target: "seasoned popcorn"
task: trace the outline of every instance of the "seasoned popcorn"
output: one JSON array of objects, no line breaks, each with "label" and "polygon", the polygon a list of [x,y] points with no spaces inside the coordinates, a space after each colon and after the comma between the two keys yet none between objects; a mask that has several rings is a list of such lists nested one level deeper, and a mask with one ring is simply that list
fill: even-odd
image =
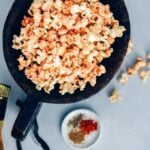
[{"label": "seasoned popcorn", "polygon": [[150,60],[150,53],[148,54],[147,55],[147,59]]},{"label": "seasoned popcorn", "polygon": [[141,71],[140,70],[139,75],[143,83],[147,81],[150,77],[150,70],[145,70],[147,71]]},{"label": "seasoned popcorn", "polygon": [[127,54],[130,54],[132,52],[134,44],[133,46],[133,43],[131,39],[128,44]]},{"label": "seasoned popcorn", "polygon": [[141,68],[146,66],[146,63],[144,59],[140,57],[139,56],[136,60],[135,64],[131,67],[129,67],[127,72],[128,72],[129,75],[135,75]]},{"label": "seasoned popcorn", "polygon": [[147,67],[150,68],[150,52],[147,56]]},{"label": "seasoned popcorn", "polygon": [[147,65],[148,68],[150,68],[150,60],[148,60]]},{"label": "seasoned popcorn", "polygon": [[101,3],[97,0],[53,0],[34,0],[31,6],[28,11],[28,16],[24,16],[24,19],[22,21],[22,27],[19,35],[14,35],[13,43],[12,47],[17,50],[20,50],[22,53],[18,59],[19,65],[18,67],[20,71],[23,70],[27,78],[31,80],[36,86],[36,90],[40,90],[44,89],[45,92],[50,93],[54,88],[56,84],[59,84],[60,93],[63,95],[67,93],[73,94],[77,89],[83,91],[85,88],[87,83],[90,83],[91,86],[95,86],[97,77],[102,75],[106,73],[106,69],[101,63],[105,58],[109,58],[113,52],[112,45],[115,41],[115,39],[122,36],[125,29],[123,26],[120,26],[118,20],[115,19],[110,9],[109,5],[105,5]]},{"label": "seasoned popcorn", "polygon": [[118,77],[118,82],[122,84],[126,84],[129,78],[128,73],[124,72],[124,74],[123,72],[119,78]]},{"label": "seasoned popcorn", "polygon": [[122,98],[117,90],[114,89],[109,97],[109,99],[111,103],[115,103],[121,100]]}]

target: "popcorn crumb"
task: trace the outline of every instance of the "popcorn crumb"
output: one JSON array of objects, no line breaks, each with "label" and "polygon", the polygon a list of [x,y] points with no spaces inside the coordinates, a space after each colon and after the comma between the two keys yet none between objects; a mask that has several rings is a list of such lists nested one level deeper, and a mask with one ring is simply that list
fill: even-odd
[{"label": "popcorn crumb", "polygon": [[139,74],[140,77],[143,83],[144,83],[149,79],[150,75],[150,70],[146,70],[148,71],[140,71]]},{"label": "popcorn crumb", "polygon": [[132,52],[134,44],[133,46],[133,43],[131,39],[128,44],[127,54],[130,54]]},{"label": "popcorn crumb", "polygon": [[124,74],[123,72],[119,78],[118,77],[118,82],[121,84],[126,84],[129,78],[128,73],[124,72]]},{"label": "popcorn crumb", "polygon": [[117,90],[114,89],[111,94],[111,96],[109,96],[109,99],[111,103],[115,103],[121,100],[122,98]]}]

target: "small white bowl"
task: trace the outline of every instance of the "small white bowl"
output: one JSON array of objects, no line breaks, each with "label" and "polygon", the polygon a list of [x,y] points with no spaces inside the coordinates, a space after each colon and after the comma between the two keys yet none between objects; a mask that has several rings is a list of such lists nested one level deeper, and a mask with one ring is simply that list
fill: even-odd
[{"label": "small white bowl", "polygon": [[[94,146],[95,145],[97,140],[98,140],[100,133],[100,122],[99,117],[95,113],[90,110],[86,109],[78,109],[76,110],[75,110],[69,113],[64,119],[62,123],[61,130],[64,141],[73,149],[79,150],[83,149],[87,149],[88,147],[88,149]],[[80,114],[83,114],[89,118],[95,120],[97,123],[97,130],[93,132],[88,136],[87,136],[82,144],[75,144],[70,140],[68,136],[69,130],[68,124],[69,120],[78,115]]]}]

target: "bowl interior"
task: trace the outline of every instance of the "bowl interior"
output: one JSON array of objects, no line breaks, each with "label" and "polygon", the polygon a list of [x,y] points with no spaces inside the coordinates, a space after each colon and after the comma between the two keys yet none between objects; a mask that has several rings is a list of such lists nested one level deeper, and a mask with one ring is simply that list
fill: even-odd
[{"label": "bowl interior", "polygon": [[23,16],[27,14],[27,11],[31,4],[33,0],[16,0],[13,5],[10,11],[6,20],[3,32],[3,47],[5,59],[9,70],[11,74],[20,87],[24,90],[27,94],[34,93],[40,97],[41,97],[41,101],[53,103],[66,103],[77,102],[77,101],[85,99],[91,96],[99,91],[109,83],[109,82],[113,77],[115,73],[119,68],[125,56],[130,36],[130,25],[128,13],[125,4],[123,0],[101,0],[102,3],[106,4],[110,4],[111,10],[114,14],[115,18],[118,19],[121,25],[125,26],[126,30],[123,37],[121,38],[116,39],[115,43],[113,45],[114,51],[112,55],[109,59],[106,59],[101,63],[104,64],[107,70],[107,73],[102,76],[97,78],[97,83],[95,87],[91,87],[90,85],[87,85],[84,91],[80,92],[78,89],[73,95],[69,94],[65,94],[63,97],[58,91],[58,86],[55,87],[55,90],[52,91],[51,94],[47,94],[43,91],[38,91],[35,89],[35,85],[29,80],[26,78],[23,71],[21,73],[18,69],[18,65],[17,58],[19,57],[20,53],[19,51],[16,51],[12,49],[12,43],[13,35],[15,34],[19,34],[21,25],[21,21],[23,18]]}]

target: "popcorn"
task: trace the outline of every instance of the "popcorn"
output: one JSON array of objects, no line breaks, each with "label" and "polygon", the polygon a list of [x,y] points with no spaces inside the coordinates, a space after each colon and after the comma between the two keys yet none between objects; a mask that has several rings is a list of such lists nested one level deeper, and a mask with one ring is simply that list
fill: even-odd
[{"label": "popcorn", "polygon": [[[110,9],[109,5],[104,5],[97,0],[92,0],[88,1],[82,0],[34,0],[28,11],[28,12],[31,17],[26,16],[23,18],[21,31],[19,36],[14,35],[12,47],[17,50],[20,50],[22,54],[18,58],[19,65],[18,66],[19,70],[24,71],[27,78],[33,82],[36,86],[37,91],[43,89],[46,93],[50,93],[54,88],[55,84],[59,84],[59,92],[63,95],[67,93],[73,94],[78,88],[81,91],[83,91],[88,83],[92,86],[95,86],[97,77],[102,75],[106,73],[106,67],[100,64],[105,58],[109,58],[114,50],[110,46],[115,42],[115,38],[122,36],[125,29],[123,26],[119,26],[119,22],[114,17]],[[142,62],[138,62],[138,65],[134,67],[138,70],[137,66],[143,66]]]},{"label": "popcorn", "polygon": [[150,53],[148,54],[147,55],[147,59],[150,60]]},{"label": "popcorn", "polygon": [[147,67],[150,68],[150,59],[147,63]]},{"label": "popcorn", "polygon": [[124,26],[120,26],[116,29],[117,37],[122,37],[123,36],[123,32],[127,31],[126,30]]},{"label": "popcorn", "polygon": [[122,98],[117,90],[114,89],[109,97],[109,99],[111,103],[115,103],[121,100]]},{"label": "popcorn", "polygon": [[40,24],[41,19],[42,21],[42,16],[40,12],[41,11],[38,11],[33,15],[34,19],[33,17],[34,21],[34,25],[37,26],[41,25]]},{"label": "popcorn", "polygon": [[131,67],[129,67],[127,72],[128,72],[129,75],[135,75],[141,68],[146,66],[146,64],[145,60],[142,59],[144,58],[138,57],[136,60],[135,64]]},{"label": "popcorn", "polygon": [[81,11],[86,11],[87,7],[86,8],[86,3],[84,2],[79,5],[81,6],[79,6]]},{"label": "popcorn", "polygon": [[26,66],[26,62],[24,57],[21,55],[20,55],[18,59],[17,59],[19,63],[19,70],[23,70]]},{"label": "popcorn", "polygon": [[70,10],[72,15],[74,15],[80,12],[80,6],[76,4],[77,5],[72,5],[71,10]]},{"label": "popcorn", "polygon": [[94,42],[99,41],[99,37],[92,33],[91,32],[88,36],[88,41],[90,42]]},{"label": "popcorn", "polygon": [[130,54],[131,53],[133,48],[133,44],[131,40],[130,40],[128,44],[127,54]]},{"label": "popcorn", "polygon": [[150,53],[148,54],[147,55],[147,67],[150,68]]},{"label": "popcorn", "polygon": [[54,4],[54,6],[57,10],[61,11],[63,4],[62,0],[56,0]]},{"label": "popcorn", "polygon": [[129,78],[128,74],[126,73],[122,73],[120,77],[118,79],[119,83],[124,84],[126,84]]},{"label": "popcorn", "polygon": [[139,75],[143,83],[145,83],[150,77],[150,70],[146,70],[148,71],[141,71],[140,70]]}]

